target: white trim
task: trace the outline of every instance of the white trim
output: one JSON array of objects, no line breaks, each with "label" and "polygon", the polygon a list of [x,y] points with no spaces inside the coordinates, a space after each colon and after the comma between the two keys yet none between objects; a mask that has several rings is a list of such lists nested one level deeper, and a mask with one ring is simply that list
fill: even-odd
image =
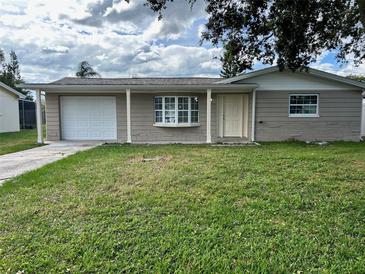
[{"label": "white trim", "polygon": [[252,93],[252,116],[251,133],[251,141],[254,142],[255,142],[255,134],[256,112],[256,89],[254,89]]},{"label": "white trim", "polygon": [[36,91],[36,117],[37,135],[37,143],[39,144],[43,144],[42,124],[42,120],[41,101],[41,90],[39,89],[37,90]]},{"label": "white trim", "polygon": [[[154,122],[153,126],[160,127],[195,127],[200,125],[199,120],[200,122],[199,105],[197,110],[191,108],[192,97],[193,98],[198,98],[198,105],[199,103],[199,97],[197,96],[186,95],[176,96],[162,96],[158,95],[160,96],[154,96]],[[175,122],[173,123],[168,123],[166,122],[165,111],[166,111],[165,100],[167,98],[174,98],[175,109],[173,110],[166,110],[168,111],[172,111],[174,112]],[[188,109],[184,109],[180,110],[178,109],[179,99],[180,98],[188,98]],[[179,120],[179,112],[184,112],[182,111],[188,112],[188,122],[185,122],[179,123],[178,118]],[[155,106],[155,102],[156,98],[161,98],[162,105],[162,109],[156,109]],[[191,113],[193,112],[197,112],[198,114],[198,122],[191,122]],[[156,122],[156,113],[157,111],[162,112],[162,122]]]},{"label": "white trim", "polygon": [[[317,93],[291,93],[293,94],[289,94],[288,103],[288,117],[291,118],[316,118],[320,117],[319,114],[319,94]],[[314,114],[291,114],[290,111],[290,106],[293,105],[309,105],[307,104],[291,104],[291,96],[316,96],[317,98],[317,104],[315,104],[316,108],[316,113]]]},{"label": "white trim", "polygon": [[129,88],[127,89],[126,90],[126,102],[127,120],[127,143],[131,143],[132,142],[131,125],[131,92]]},{"label": "white trim", "polygon": [[23,94],[19,92],[5,84],[1,82],[0,83],[0,87],[1,87],[10,92],[16,95],[20,98],[23,99],[27,97]]},{"label": "white trim", "polygon": [[[365,82],[362,82],[337,75],[316,69],[312,68],[308,68],[308,71],[298,71],[298,73],[308,73],[315,76],[343,83],[361,88],[365,88]],[[274,72],[279,71],[279,67],[278,66],[274,66],[272,67],[266,68],[247,73],[234,77],[216,82],[214,83],[219,84],[227,84],[246,79],[249,79],[258,76]]]},{"label": "white trim", "polygon": [[211,143],[212,142],[211,139],[211,104],[212,100],[211,95],[212,91],[211,89],[207,89],[207,123],[207,127],[206,131],[207,131],[206,141],[207,143]]},{"label": "white trim", "polygon": [[171,123],[172,124],[166,123],[154,123],[153,126],[158,127],[171,127],[178,128],[195,127],[199,127],[200,125],[200,123],[177,123],[179,124]]}]

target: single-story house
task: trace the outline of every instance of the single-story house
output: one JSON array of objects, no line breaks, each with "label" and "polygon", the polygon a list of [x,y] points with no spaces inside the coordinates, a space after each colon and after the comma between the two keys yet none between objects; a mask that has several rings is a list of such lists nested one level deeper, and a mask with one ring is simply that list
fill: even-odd
[{"label": "single-story house", "polygon": [[0,133],[7,132],[15,132],[20,131],[19,114],[18,100],[26,97],[21,93],[1,82],[0,83]]},{"label": "single-story house", "polygon": [[110,142],[149,143],[198,143],[299,140],[308,141],[322,140],[331,141],[342,140],[359,142],[361,133],[362,101],[362,94],[365,89],[364,83],[314,69],[300,72],[281,71],[275,66],[227,79],[215,78],[102,78],[84,79],[67,77],[51,83],[34,83],[22,85],[24,87],[37,90],[37,102],[42,90],[45,94],[46,103],[47,141],[64,140],[104,140]]}]

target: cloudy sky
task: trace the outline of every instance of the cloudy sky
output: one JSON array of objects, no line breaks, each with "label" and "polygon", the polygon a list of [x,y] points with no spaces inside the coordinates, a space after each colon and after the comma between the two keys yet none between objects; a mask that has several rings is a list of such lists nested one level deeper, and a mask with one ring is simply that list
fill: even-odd
[{"label": "cloudy sky", "polygon": [[[17,54],[21,64],[21,72],[24,79],[28,82],[45,82],[58,79],[66,76],[74,76],[79,61],[86,60],[104,77],[157,76],[219,76],[220,66],[219,57],[222,52],[219,48],[211,47],[209,43],[199,44],[200,35],[207,17],[204,8],[203,0],[197,2],[192,11],[185,1],[178,0],[168,6],[163,21],[157,21],[156,14],[143,5],[144,0],[130,0],[129,4],[122,0],[0,0],[0,46],[7,54],[12,48]],[[340,66],[334,62],[334,54],[326,52],[319,59],[317,63],[311,66],[342,75],[365,73],[365,65],[356,68],[351,62]],[[263,65],[257,64],[254,68],[261,68]]]}]

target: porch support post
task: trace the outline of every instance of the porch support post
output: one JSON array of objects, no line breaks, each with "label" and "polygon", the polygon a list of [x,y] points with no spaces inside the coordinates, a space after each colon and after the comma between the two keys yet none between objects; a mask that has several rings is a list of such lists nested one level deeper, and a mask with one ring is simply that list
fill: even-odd
[{"label": "porch support post", "polygon": [[206,141],[207,143],[211,143],[211,100],[212,102],[211,93],[211,89],[207,89],[207,117],[206,121],[207,125],[207,132]]},{"label": "porch support post", "polygon": [[254,89],[252,95],[252,116],[251,135],[251,141],[254,142],[255,140],[255,126],[256,110],[256,89]]},{"label": "porch support post", "polygon": [[131,105],[130,107],[131,101],[131,95],[130,88],[127,88],[126,91],[126,102],[127,120],[127,143],[131,143],[132,142],[131,131]]},{"label": "porch support post", "polygon": [[42,90],[38,89],[36,91],[36,117],[37,135],[37,142],[38,144],[42,144],[43,143],[42,124],[42,117],[41,98],[41,91]]}]

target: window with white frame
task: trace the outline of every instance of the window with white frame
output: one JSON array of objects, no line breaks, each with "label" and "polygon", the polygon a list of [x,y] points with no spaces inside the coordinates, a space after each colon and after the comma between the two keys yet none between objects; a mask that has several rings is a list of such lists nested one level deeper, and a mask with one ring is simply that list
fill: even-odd
[{"label": "window with white frame", "polygon": [[194,96],[156,96],[154,99],[155,124],[170,125],[175,125],[184,124],[186,125],[199,123],[199,101],[198,97]]},{"label": "window with white frame", "polygon": [[289,117],[318,117],[319,113],[319,108],[318,110],[319,105],[318,103],[319,99],[319,95],[317,94],[291,94],[289,97]]}]

